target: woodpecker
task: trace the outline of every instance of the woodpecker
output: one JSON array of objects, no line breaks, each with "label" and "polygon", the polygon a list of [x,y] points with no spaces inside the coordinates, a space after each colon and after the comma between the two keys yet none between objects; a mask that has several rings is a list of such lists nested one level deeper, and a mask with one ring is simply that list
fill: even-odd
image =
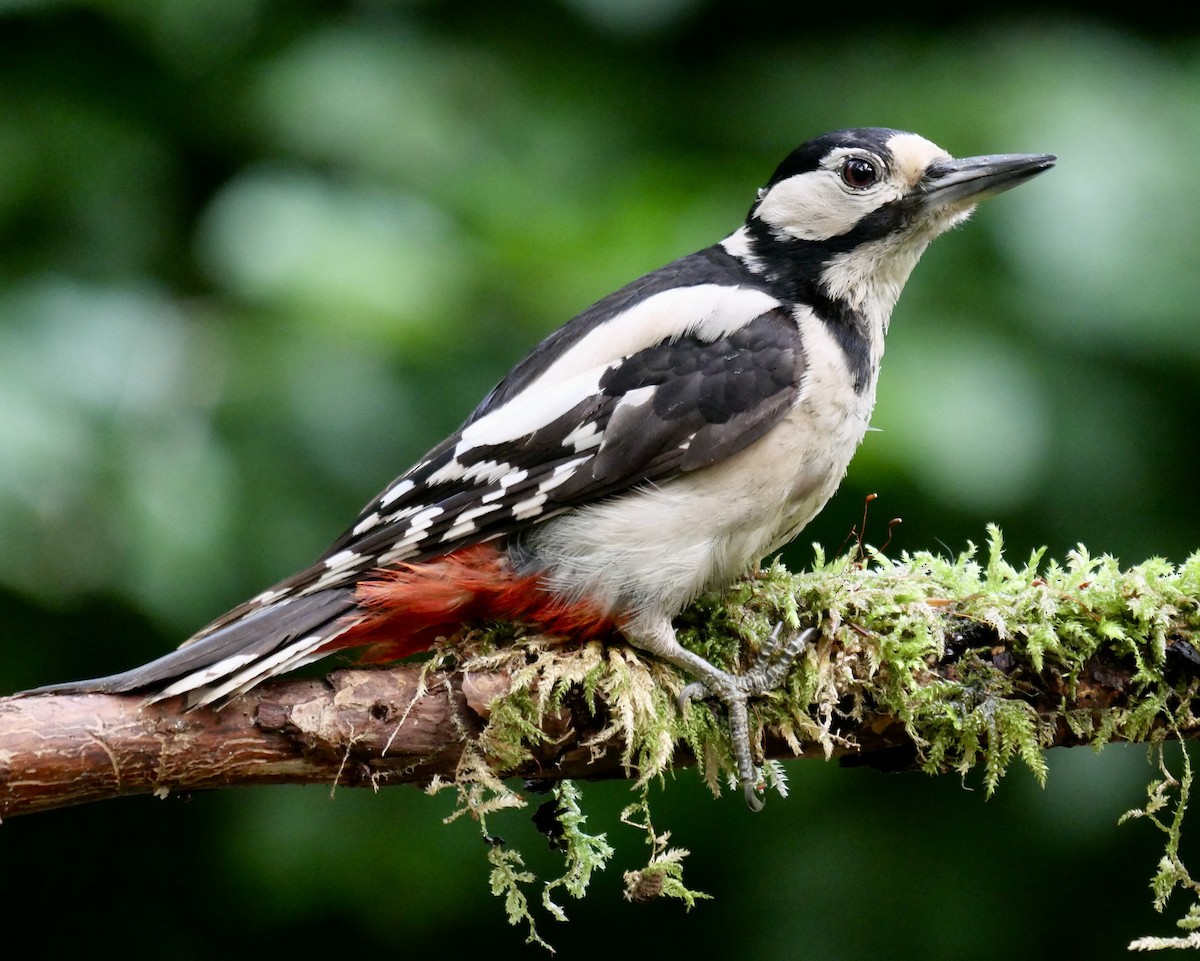
[{"label": "woodpecker", "polygon": [[460,428],[387,486],[315,563],[247,601],[157,660],[117,675],[37,689],[62,692],[146,692],[153,701],[183,694],[189,706],[222,703],[265,680],[337,651],[357,649],[363,662],[394,660],[423,650],[476,618],[511,620],[570,637],[597,638],[617,635],[691,676],[681,700],[712,695],[727,708],[738,775],[751,807],[760,807],[748,735],[746,699],[771,687],[807,636],[768,643],[764,655],[743,674],[724,672],[678,643],[672,619],[703,591],[723,587],[793,538],[831,498],[868,426],[891,312],[911,271],[930,240],[968,218],[978,200],[1021,183],[1054,166],[1054,155],[998,155],[956,159],[921,136],[891,129],[859,128],[819,136],[790,153],[758,192],[744,224],[723,240],[635,280],[589,307],[544,340],[483,399]]}]

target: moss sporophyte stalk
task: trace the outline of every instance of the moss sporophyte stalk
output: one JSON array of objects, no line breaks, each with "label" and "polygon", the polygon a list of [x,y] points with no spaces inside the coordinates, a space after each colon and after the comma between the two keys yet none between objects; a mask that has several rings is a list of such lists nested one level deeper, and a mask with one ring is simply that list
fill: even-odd
[{"label": "moss sporophyte stalk", "polygon": [[[1048,775],[1043,751],[1052,746],[1145,741],[1159,755],[1159,774],[1148,787],[1147,803],[1125,817],[1150,819],[1167,839],[1152,891],[1159,911],[1177,888],[1192,897],[1176,938],[1140,938],[1130,948],[1200,947],[1200,888],[1177,855],[1192,773],[1185,751],[1172,772],[1162,754],[1167,741],[1191,739],[1200,727],[1192,708],[1200,685],[1200,656],[1192,646],[1200,621],[1200,552],[1178,566],[1157,558],[1124,570],[1112,556],[1093,557],[1081,546],[1060,563],[1036,552],[1021,566],[1005,560],[1000,530],[991,526],[982,558],[973,545],[954,558],[921,552],[892,559],[869,549],[829,560],[818,546],[812,570],[792,575],[777,562],[724,592],[700,598],[677,622],[683,643],[719,666],[738,672],[779,621],[786,632],[816,625],[820,637],[805,648],[782,685],[752,702],[752,737],[766,786],[787,794],[781,757],[854,756],[868,763],[961,775],[981,766],[984,791],[993,794],[1014,760],[1026,766],[1042,784]],[[514,639],[512,628],[480,629],[438,651],[426,668],[505,675],[508,683],[486,706],[482,730],[462,732],[466,747],[453,785],[459,798],[455,817],[469,812],[489,840],[489,817],[529,802],[496,772],[518,771],[559,737],[600,756],[618,750],[636,796],[620,820],[646,833],[651,855],[645,868],[625,874],[628,898],[678,897],[690,907],[701,894],[682,883],[683,852],[652,826],[649,787],[678,765],[693,762],[715,795],[735,776],[723,713],[705,703],[676,704],[687,677],[623,644],[573,643],[543,636]],[[583,896],[594,871],[602,870],[615,853],[605,834],[590,835],[578,784],[547,781],[541,814],[565,867],[561,876],[539,882],[516,851],[496,841],[489,848],[493,891],[504,898],[510,922],[527,924],[530,940],[542,941],[524,890],[542,884],[542,904],[552,918],[566,917],[551,895]],[[554,722],[565,714],[588,729],[565,732]]]}]

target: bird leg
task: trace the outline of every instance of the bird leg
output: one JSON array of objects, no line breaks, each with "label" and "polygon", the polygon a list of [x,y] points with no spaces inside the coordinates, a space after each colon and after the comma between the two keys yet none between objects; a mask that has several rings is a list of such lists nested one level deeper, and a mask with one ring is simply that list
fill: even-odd
[{"label": "bird leg", "polygon": [[808,628],[785,639],[780,639],[782,622],[778,623],[748,670],[739,676],[723,671],[679,643],[672,625],[666,622],[652,631],[630,633],[632,643],[683,670],[696,679],[683,688],[678,699],[680,709],[693,700],[715,697],[725,708],[729,722],[732,754],[747,804],[754,811],[762,810],[763,802],[757,791],[757,770],[752,757],[747,703],[749,698],[760,695],[780,685],[799,654],[817,633],[816,628]]}]

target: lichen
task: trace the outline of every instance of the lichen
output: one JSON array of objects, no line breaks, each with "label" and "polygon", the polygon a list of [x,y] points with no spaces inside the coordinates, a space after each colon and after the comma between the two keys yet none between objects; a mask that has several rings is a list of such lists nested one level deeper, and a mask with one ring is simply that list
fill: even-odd
[{"label": "lichen", "polygon": [[[790,631],[817,625],[821,637],[802,652],[785,683],[753,702],[752,746],[764,752],[769,734],[798,753],[848,754],[867,749],[861,732],[885,730],[912,748],[914,765],[932,774],[982,769],[985,792],[990,795],[1016,760],[1043,782],[1048,774],[1042,751],[1053,744],[1150,740],[1158,751],[1165,739],[1196,732],[1197,665],[1182,671],[1179,664],[1200,659],[1189,645],[1200,625],[1200,552],[1177,567],[1157,558],[1124,570],[1112,556],[1093,557],[1081,546],[1060,563],[1035,552],[1022,566],[1005,560],[1000,532],[992,527],[982,559],[973,545],[953,558],[923,552],[892,559],[860,545],[848,555],[828,559],[818,546],[812,571],[794,576],[777,562],[719,594],[702,597],[676,621],[681,641],[717,665],[741,671],[777,622]],[[708,703],[675,706],[685,676],[632,648],[535,636],[497,643],[495,634],[481,629],[442,648],[437,665],[507,673],[511,687],[491,704],[482,732],[470,735],[456,779],[459,809],[477,818],[486,836],[486,815],[526,803],[494,772],[517,770],[548,742],[553,719],[569,705],[597,720],[582,743],[597,755],[616,750],[639,798],[622,819],[648,832],[653,854],[646,868],[626,875],[629,891],[677,896],[690,906],[698,895],[682,885],[682,855],[651,828],[647,787],[688,754],[715,795],[728,783],[734,771],[723,714]],[[1179,923],[1189,933],[1186,939],[1141,939],[1131,949],[1200,944],[1200,889],[1178,859],[1178,841],[1192,775],[1185,756],[1182,776],[1164,775],[1150,786],[1148,804],[1129,815],[1151,819],[1168,837],[1162,866],[1154,882],[1155,904],[1161,911],[1171,891],[1185,889],[1195,900]],[[613,853],[606,840],[585,834],[577,787],[558,794],[567,863],[562,878],[547,883],[542,903],[553,918],[566,917],[548,893],[561,887],[577,898]],[[492,850],[493,888],[504,897],[511,922],[528,924],[531,940],[541,940],[520,887],[533,881],[516,852]],[[777,761],[763,764],[763,784],[783,795],[786,783]]]}]

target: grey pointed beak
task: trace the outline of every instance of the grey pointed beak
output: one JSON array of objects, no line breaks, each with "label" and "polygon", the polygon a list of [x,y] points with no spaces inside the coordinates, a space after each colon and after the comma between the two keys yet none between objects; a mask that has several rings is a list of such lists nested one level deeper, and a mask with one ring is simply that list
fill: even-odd
[{"label": "grey pointed beak", "polygon": [[1014,187],[1051,168],[1056,162],[1056,156],[1048,154],[1007,154],[955,159],[935,163],[927,169],[920,190],[926,208],[937,208],[972,205],[985,198]]}]

